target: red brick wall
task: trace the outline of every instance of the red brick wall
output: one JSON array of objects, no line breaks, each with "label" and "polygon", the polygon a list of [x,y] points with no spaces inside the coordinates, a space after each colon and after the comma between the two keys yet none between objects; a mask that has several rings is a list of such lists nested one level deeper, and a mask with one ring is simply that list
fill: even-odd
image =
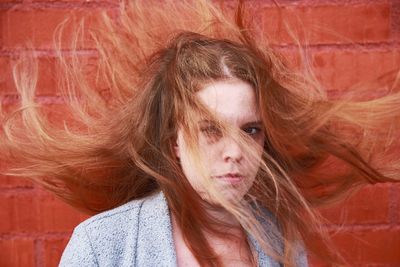
[{"label": "red brick wall", "polygon": [[[284,15],[293,23],[300,19],[306,29],[312,59],[318,76],[331,94],[339,94],[352,84],[368,79],[372,79],[395,68],[400,68],[400,1],[396,0],[334,0],[308,0],[298,1],[280,0]],[[55,266],[74,226],[84,219],[84,215],[73,210],[36,186],[26,181],[0,176],[0,266]],[[56,77],[52,76],[54,54],[52,39],[55,28],[68,14],[73,13],[78,17],[104,9],[112,11],[119,5],[118,0],[101,1],[63,0],[0,0],[0,100],[7,105],[13,105],[16,93],[11,78],[10,64],[23,50],[24,45],[29,39],[34,48],[40,52],[39,64],[42,68],[40,77],[38,93],[44,103],[59,108],[60,104],[54,89]],[[383,184],[375,186],[369,186],[337,207],[322,211],[332,223],[328,228],[334,231],[341,227],[342,231],[334,236],[335,241],[352,266],[400,266],[400,186],[392,184]],[[288,35],[277,33],[282,24],[276,24],[278,14],[270,1],[249,1],[260,6],[261,22],[265,30],[275,38],[275,42],[282,51],[289,54],[296,49]],[[87,41],[81,48],[81,56],[86,57],[93,55],[93,44]],[[65,42],[69,37],[74,27],[68,27]],[[62,48],[68,50],[69,46],[67,41]],[[371,95],[380,94],[376,91],[370,91]],[[0,163],[0,169],[4,168],[4,163]]]}]

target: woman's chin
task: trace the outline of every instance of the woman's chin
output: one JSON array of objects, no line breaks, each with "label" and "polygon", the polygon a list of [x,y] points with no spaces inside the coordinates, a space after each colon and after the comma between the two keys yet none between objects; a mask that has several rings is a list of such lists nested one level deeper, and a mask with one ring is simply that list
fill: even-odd
[{"label": "woman's chin", "polygon": [[217,205],[220,206],[222,201],[232,203],[240,202],[243,198],[247,191],[243,190],[238,190],[237,188],[227,187],[221,187],[223,188],[218,188],[217,193],[219,194],[218,196],[214,196],[209,193],[204,193],[200,194],[201,198],[205,201],[213,205]]}]

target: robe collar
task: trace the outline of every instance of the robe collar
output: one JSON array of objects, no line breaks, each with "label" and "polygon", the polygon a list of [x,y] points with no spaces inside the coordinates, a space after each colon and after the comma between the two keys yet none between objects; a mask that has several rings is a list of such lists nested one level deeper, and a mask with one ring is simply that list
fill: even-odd
[{"label": "robe collar", "polygon": [[[146,199],[143,203],[139,213],[138,236],[137,243],[136,266],[164,266],[177,267],[177,259],[175,247],[173,239],[172,226],[170,213],[164,193],[160,192]],[[248,237],[250,243],[255,250],[258,257],[258,263],[260,267],[281,266],[270,257],[264,253],[257,241],[249,235]]]}]

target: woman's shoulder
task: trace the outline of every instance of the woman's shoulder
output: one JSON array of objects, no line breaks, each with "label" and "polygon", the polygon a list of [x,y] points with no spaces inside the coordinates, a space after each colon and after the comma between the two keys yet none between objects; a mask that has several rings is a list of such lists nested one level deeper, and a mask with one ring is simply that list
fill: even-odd
[{"label": "woman's shoulder", "polygon": [[[89,235],[93,231],[95,231],[97,236],[108,235],[112,230],[121,234],[130,228],[135,227],[141,217],[147,217],[149,212],[153,213],[157,213],[157,209],[164,200],[163,194],[160,191],[147,197],[139,199],[132,200],[118,207],[102,212],[87,219],[79,224],[74,230],[74,232],[84,229]],[[143,205],[145,210],[142,211]],[[108,231],[100,231],[106,229]],[[146,207],[151,207],[151,211],[150,209]]]},{"label": "woman's shoulder", "polygon": [[139,199],[132,200],[126,203],[114,208],[97,214],[87,219],[79,224],[76,228],[81,228],[94,227],[103,225],[111,223],[114,221],[118,221],[132,217],[134,218],[135,213],[140,209],[146,199],[147,198]]},{"label": "woman's shoulder", "polygon": [[163,205],[164,198],[161,193],[156,193],[148,197],[142,199],[134,200],[113,209],[98,214],[80,223],[74,230],[70,240],[63,254],[60,264],[60,266],[81,266],[83,260],[85,266],[117,266],[123,260],[128,260],[121,255],[129,255],[130,260],[134,260],[136,253],[138,242],[139,229],[141,226],[153,212],[157,212],[157,205]]}]

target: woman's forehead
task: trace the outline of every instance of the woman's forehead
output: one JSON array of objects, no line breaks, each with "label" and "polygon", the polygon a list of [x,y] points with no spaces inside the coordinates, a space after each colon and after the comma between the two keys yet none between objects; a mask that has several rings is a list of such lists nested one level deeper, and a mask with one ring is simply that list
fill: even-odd
[{"label": "woman's forehead", "polygon": [[232,124],[241,124],[260,120],[260,117],[256,101],[255,92],[251,85],[248,83],[238,79],[231,79],[227,80],[216,81],[208,84],[201,89],[196,94],[203,103],[222,120]]}]

